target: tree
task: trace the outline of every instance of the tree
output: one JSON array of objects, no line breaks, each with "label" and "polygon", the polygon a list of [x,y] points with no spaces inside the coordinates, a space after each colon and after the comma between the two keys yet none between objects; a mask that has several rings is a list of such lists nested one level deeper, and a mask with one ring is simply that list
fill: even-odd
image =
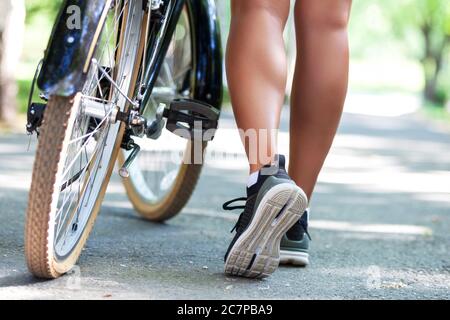
[{"label": "tree", "polygon": [[25,13],[25,7],[24,0],[2,0],[0,3],[0,121],[8,122],[14,120],[16,113],[16,103],[17,87],[15,77],[15,72],[18,65],[22,47],[22,38],[24,33]]},{"label": "tree", "polygon": [[394,14],[392,20],[394,29],[401,32],[398,33],[404,36],[411,30],[420,35],[422,42],[422,52],[419,58],[423,68],[425,82],[424,95],[425,100],[434,103],[443,104],[445,99],[439,90],[439,82],[445,65],[448,61],[448,54],[450,50],[450,0],[422,0],[418,1],[412,0],[402,0],[400,1],[391,1],[395,6]]}]

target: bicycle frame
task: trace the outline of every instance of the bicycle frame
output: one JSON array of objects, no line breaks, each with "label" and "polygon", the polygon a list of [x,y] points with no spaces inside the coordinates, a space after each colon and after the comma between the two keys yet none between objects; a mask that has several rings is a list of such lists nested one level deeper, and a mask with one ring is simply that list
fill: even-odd
[{"label": "bicycle frame", "polygon": [[[202,101],[220,110],[222,101],[222,81],[223,77],[222,58],[222,48],[219,23],[216,14],[216,8],[213,0],[176,0],[168,27],[168,36],[164,38],[164,42],[161,47],[161,52],[159,52],[156,60],[155,67],[147,66],[144,82],[147,88],[152,88],[158,76],[161,65],[163,62],[174,31],[181,13],[185,4],[188,6],[189,10],[191,25],[191,29],[198,41],[194,45],[194,60],[198,62],[194,67],[196,90],[194,93],[194,99]],[[144,94],[143,105],[144,107],[151,95],[151,90],[147,90]],[[153,54],[148,51],[147,56]]]},{"label": "bicycle frame", "polygon": [[[88,1],[84,0],[65,0],[60,11],[47,48],[41,70],[37,81],[38,87],[48,95],[71,96],[80,91],[85,80],[95,48],[91,45],[96,42],[96,38],[100,32],[104,20],[113,0]],[[186,3],[189,10],[192,31],[198,40],[194,45],[194,52],[196,64],[193,71],[196,83],[196,88],[193,98],[207,103],[218,109],[221,109],[222,95],[222,51],[219,24],[217,18],[215,5],[213,0],[171,0],[175,2],[171,8],[170,19],[167,23],[167,33],[156,56],[154,65],[147,65],[144,74],[144,88],[142,106],[146,105],[150,98],[153,86],[156,80],[181,13]],[[80,16],[81,28],[69,28],[68,21],[73,13],[74,8],[78,8]],[[153,53],[149,47],[145,57],[149,58]]]}]

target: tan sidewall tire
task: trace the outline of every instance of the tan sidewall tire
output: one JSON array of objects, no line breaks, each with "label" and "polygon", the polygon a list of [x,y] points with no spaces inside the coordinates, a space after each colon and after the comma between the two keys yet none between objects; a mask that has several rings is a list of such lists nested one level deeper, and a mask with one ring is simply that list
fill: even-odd
[{"label": "tan sidewall tire", "polygon": [[[127,194],[135,210],[144,218],[151,221],[158,222],[166,221],[174,217],[181,212],[190,199],[196,187],[203,167],[201,164],[180,164],[180,168],[174,184],[168,194],[158,203],[152,203],[147,200],[142,198],[135,186],[129,179],[123,179],[123,183]],[[122,151],[118,156],[118,160],[120,165],[124,163],[124,156]],[[190,143],[188,143],[186,148],[187,152],[192,148]],[[205,142],[203,149],[205,150],[207,146]]]},{"label": "tan sidewall tire", "polygon": [[[131,179],[123,179],[123,183],[127,194],[135,210],[145,219],[155,222],[161,222],[166,221],[174,217],[181,212],[190,199],[195,189],[204,165],[188,164],[180,164],[178,174],[172,187],[166,196],[157,203],[152,203],[147,199],[143,198],[137,190]],[[125,160],[124,153],[120,151],[118,158],[118,163],[121,167]],[[186,154],[193,153],[192,149],[192,144],[187,142],[186,145]],[[187,13],[191,22],[191,14],[189,11],[189,6],[186,6]],[[195,40],[191,34],[191,42]],[[206,149],[207,145],[205,142],[203,149]]]},{"label": "tan sidewall tire", "polygon": [[48,104],[45,114],[34,165],[32,181],[29,198],[25,228],[25,252],[27,264],[31,273],[38,277],[51,279],[56,278],[69,271],[75,265],[92,229],[100,208],[118,153],[123,134],[123,126],[120,128],[111,157],[106,174],[93,208],[91,215],[81,236],[76,246],[64,261],[56,261],[54,253],[53,242],[54,224],[52,220],[55,209],[51,206],[55,206],[53,196],[56,190],[56,177],[64,165],[61,160],[66,149],[72,130],[73,120],[75,112],[72,112],[73,100],[69,98],[59,97],[52,97]]}]

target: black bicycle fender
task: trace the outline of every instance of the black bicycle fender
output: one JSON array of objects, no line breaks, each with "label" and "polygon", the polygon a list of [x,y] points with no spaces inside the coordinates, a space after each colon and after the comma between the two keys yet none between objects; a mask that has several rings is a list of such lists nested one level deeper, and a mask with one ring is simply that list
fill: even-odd
[{"label": "black bicycle fender", "polygon": [[47,47],[41,71],[37,82],[39,89],[49,95],[71,96],[82,90],[90,64],[96,43],[96,37],[98,37],[107,15],[108,10],[113,0],[65,0],[60,10]]},{"label": "black bicycle fender", "polygon": [[220,110],[221,108],[223,96],[223,61],[220,25],[217,16],[215,0],[187,0],[187,4],[190,8],[190,12],[192,20],[193,30],[196,40],[195,47],[197,59],[195,68],[196,88],[194,95],[195,99],[209,104]]}]

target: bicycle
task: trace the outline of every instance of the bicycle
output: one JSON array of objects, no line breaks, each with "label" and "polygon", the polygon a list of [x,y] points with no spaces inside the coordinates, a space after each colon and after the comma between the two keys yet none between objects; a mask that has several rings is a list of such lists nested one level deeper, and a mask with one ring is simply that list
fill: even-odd
[{"label": "bicycle", "polygon": [[[157,222],[168,220],[178,214],[186,204],[194,190],[203,165],[192,160],[196,143],[202,152],[212,139],[219,120],[222,96],[222,58],[220,34],[215,5],[212,0],[109,0],[93,1],[65,0],[60,10],[43,60],[37,70],[30,95],[27,130],[29,134],[37,133],[39,138],[28,205],[25,232],[25,254],[29,271],[37,277],[55,279],[70,271],[76,263],[93,227],[117,159],[127,193],[137,212],[146,219]],[[40,89],[42,102],[31,102],[35,85]],[[179,161],[168,161],[174,150],[178,150]],[[168,134],[172,137],[170,149],[165,142]]]}]

